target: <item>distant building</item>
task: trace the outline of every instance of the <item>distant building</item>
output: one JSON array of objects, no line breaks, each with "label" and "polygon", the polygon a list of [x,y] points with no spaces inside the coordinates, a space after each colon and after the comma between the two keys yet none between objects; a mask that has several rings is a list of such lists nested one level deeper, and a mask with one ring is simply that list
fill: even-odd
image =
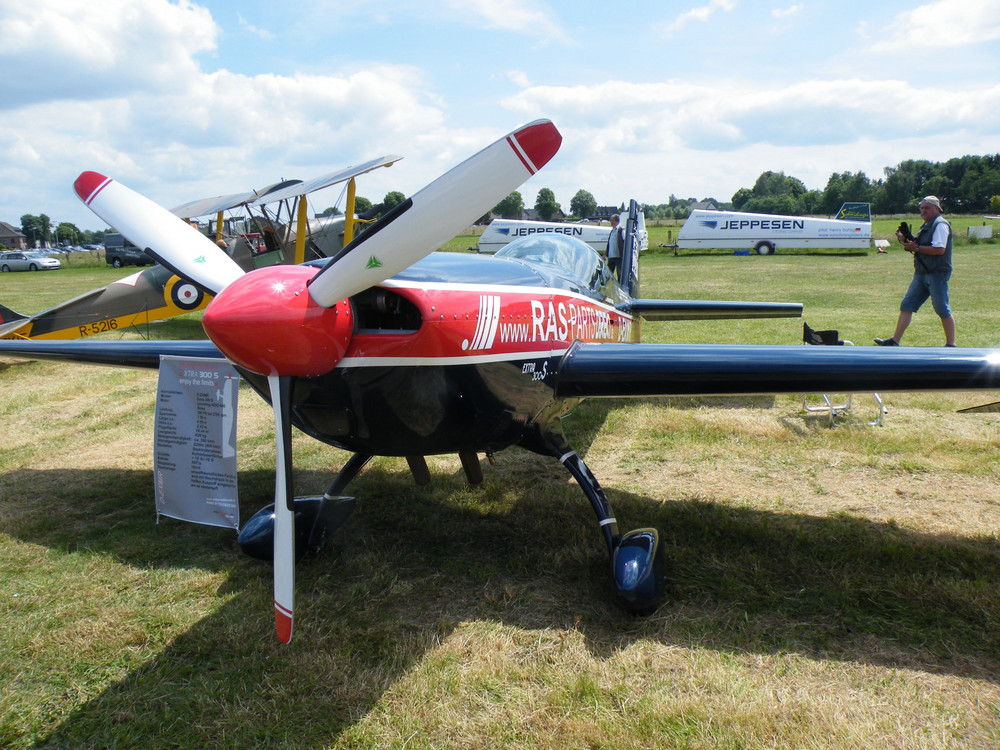
[{"label": "distant building", "polygon": [[11,225],[4,222],[0,222],[0,243],[10,249],[17,250],[21,250],[26,249],[27,239],[20,231]]},{"label": "distant building", "polygon": [[690,211],[699,210],[711,210],[716,211],[720,209],[717,203],[711,200],[706,201],[700,201],[692,203],[689,207]]},{"label": "distant building", "polygon": [[[541,218],[536,210],[532,208],[533,209],[525,209],[523,213],[523,220],[534,221],[544,221],[546,220]],[[561,210],[557,210],[549,221],[561,221],[566,218],[566,214]]]},{"label": "distant building", "polygon": [[593,216],[586,217],[591,220],[608,221],[612,215],[617,214],[621,215],[626,212],[624,204],[620,207],[610,206],[598,206]]}]

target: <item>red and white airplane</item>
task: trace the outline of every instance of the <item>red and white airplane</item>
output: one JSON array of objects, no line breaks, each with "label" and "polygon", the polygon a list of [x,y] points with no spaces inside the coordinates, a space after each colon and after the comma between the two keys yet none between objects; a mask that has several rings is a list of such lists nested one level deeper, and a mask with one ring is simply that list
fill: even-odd
[{"label": "red and white airplane", "polygon": [[[244,271],[208,239],[169,212],[107,177],[87,171],[74,184],[79,195],[93,210],[182,278],[215,296],[202,318],[208,341],[0,340],[0,355],[155,368],[161,355],[225,357],[273,407],[276,431],[276,502],[245,523],[240,539],[247,551],[274,557],[276,630],[282,642],[293,635],[295,546],[316,545],[328,530],[343,521],[354,500],[341,494],[374,455],[406,456],[418,482],[429,479],[424,456],[458,452],[471,482],[482,478],[478,457],[517,444],[560,461],[579,484],[592,507],[611,557],[611,576],[620,602],[632,611],[647,611],[661,602],[666,556],[659,532],[650,528],[621,533],[604,490],[562,433],[561,419],[587,397],[1000,389],[1000,349],[755,346],[639,343],[641,320],[799,316],[797,304],[653,300],[639,298],[639,268],[632,221],[619,281],[592,248],[570,237],[542,233],[513,242],[494,256],[432,252],[501,200],[555,156],[562,138],[552,123],[542,119],[510,133],[431,183],[330,259]],[[291,425],[315,438],[353,453],[323,498],[295,501],[291,484]]]}]

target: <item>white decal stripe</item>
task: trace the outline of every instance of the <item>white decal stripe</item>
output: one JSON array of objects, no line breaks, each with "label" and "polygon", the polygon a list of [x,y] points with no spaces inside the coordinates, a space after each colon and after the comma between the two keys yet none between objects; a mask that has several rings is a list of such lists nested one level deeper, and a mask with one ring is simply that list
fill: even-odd
[{"label": "white decal stripe", "polygon": [[405,357],[381,357],[377,356],[361,357],[346,357],[337,364],[338,368],[364,367],[422,366],[472,365],[499,362],[517,362],[527,360],[536,360],[563,354],[565,350],[569,348],[569,343],[562,349],[552,349],[493,354],[462,356],[423,357],[419,356]]},{"label": "white decal stripe", "polygon": [[501,303],[501,296],[491,296],[491,304],[487,321],[486,326],[487,339],[483,348],[488,349],[492,348],[498,328],[500,315]]},{"label": "white decal stripe", "polygon": [[487,320],[487,312],[491,305],[493,297],[490,295],[482,295],[480,298],[479,312],[476,329],[472,344],[470,348],[473,350],[480,350],[485,348],[484,343]]}]

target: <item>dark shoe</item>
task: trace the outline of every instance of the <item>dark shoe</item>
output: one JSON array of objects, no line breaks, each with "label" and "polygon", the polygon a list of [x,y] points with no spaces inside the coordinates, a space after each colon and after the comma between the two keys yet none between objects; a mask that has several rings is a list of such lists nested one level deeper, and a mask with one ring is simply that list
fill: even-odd
[{"label": "dark shoe", "polygon": [[874,341],[876,345],[881,346],[900,346],[894,339],[890,337],[891,338],[875,338]]}]

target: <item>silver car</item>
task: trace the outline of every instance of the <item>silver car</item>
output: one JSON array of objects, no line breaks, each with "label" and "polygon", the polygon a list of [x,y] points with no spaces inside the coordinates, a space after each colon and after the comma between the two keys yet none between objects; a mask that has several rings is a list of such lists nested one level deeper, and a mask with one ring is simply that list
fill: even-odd
[{"label": "silver car", "polygon": [[61,262],[57,259],[48,257],[38,252],[17,251],[0,253],[0,272],[23,271],[52,270],[61,268]]}]

